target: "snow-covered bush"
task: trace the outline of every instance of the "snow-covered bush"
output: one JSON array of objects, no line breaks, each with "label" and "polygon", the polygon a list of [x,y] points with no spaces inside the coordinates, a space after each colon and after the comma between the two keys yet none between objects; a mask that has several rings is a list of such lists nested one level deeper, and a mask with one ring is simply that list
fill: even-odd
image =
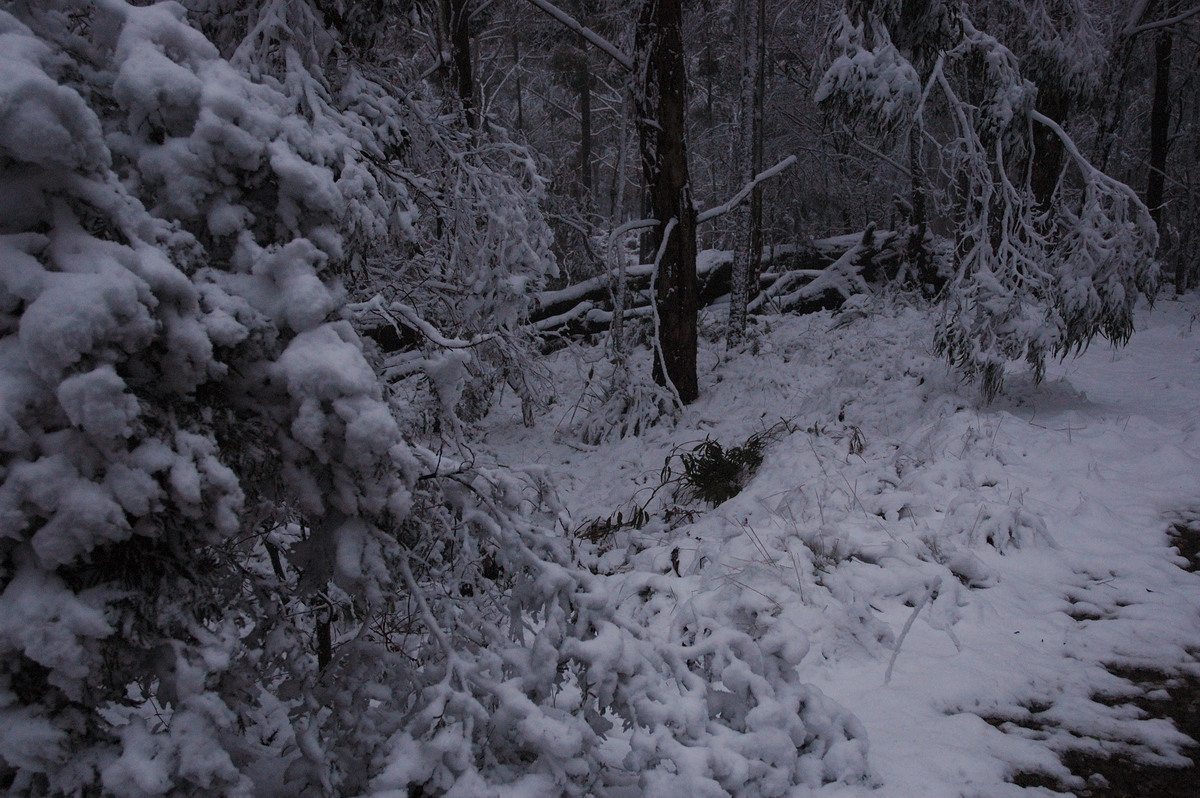
[{"label": "snow-covered bush", "polygon": [[[4,520],[3,712],[11,732],[2,749],[6,787],[15,793],[71,793],[100,786],[116,795],[250,793],[249,764],[262,756],[281,721],[303,750],[303,705],[290,706],[295,732],[270,693],[289,679],[311,694],[320,652],[308,640],[328,582],[369,600],[382,577],[375,552],[395,545],[386,529],[409,512],[419,459],[405,443],[350,322],[338,317],[345,293],[332,273],[350,258],[347,234],[387,236],[392,201],[360,164],[350,123],[311,124],[282,83],[251,80],[187,22],[182,7],[168,3],[143,8],[108,0],[38,4],[0,13],[4,102],[0,103],[0,182],[4,199],[2,288],[4,460],[0,507]],[[308,109],[328,122],[328,109]]]}]

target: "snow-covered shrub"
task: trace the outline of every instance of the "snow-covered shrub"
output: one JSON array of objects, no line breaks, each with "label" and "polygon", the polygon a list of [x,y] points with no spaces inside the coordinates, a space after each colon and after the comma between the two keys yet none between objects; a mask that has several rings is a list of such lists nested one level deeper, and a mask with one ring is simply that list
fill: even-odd
[{"label": "snow-covered shrub", "polygon": [[630,436],[637,436],[665,420],[672,420],[678,417],[678,407],[669,391],[655,383],[645,375],[630,371],[622,362],[618,362],[591,406],[578,426],[578,435],[585,444],[593,445]]},{"label": "snow-covered shrub", "polygon": [[1009,505],[997,502],[966,500],[952,503],[947,509],[940,535],[950,538],[958,539],[968,546],[975,547],[987,545],[1002,553],[1009,549],[1036,546],[1055,546],[1044,521],[1038,514],[1019,504]]},{"label": "snow-covered shrub", "polygon": [[[345,295],[332,270],[348,261],[347,233],[388,234],[391,201],[358,165],[348,124],[311,125],[280,83],[247,79],[170,3],[138,8],[116,0],[92,3],[63,1],[1,12],[0,183],[4,200],[0,297],[4,436],[0,515],[4,517],[2,666],[6,725],[17,730],[0,750],[5,786],[14,793],[73,793],[102,785],[109,794],[249,794],[248,763],[266,755],[268,739],[306,741],[269,693],[290,680],[310,694],[319,663],[310,620],[329,584],[370,599],[392,522],[409,514],[418,460],[405,442],[351,325],[337,316]],[[302,724],[306,710],[294,703],[291,721]]]}]

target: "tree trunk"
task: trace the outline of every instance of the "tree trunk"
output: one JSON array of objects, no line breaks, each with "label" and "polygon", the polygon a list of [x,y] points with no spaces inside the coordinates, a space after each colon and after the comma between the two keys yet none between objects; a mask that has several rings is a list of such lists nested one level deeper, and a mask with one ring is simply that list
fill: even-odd
[{"label": "tree trunk", "polygon": [[[755,0],[738,0],[733,7],[739,30],[739,74],[738,113],[734,147],[736,158],[734,192],[754,177],[751,153],[752,144],[753,88],[755,73],[753,62],[755,53],[753,24],[751,20],[751,4]],[[750,209],[747,203],[732,210],[731,219],[734,230],[733,246],[734,254],[727,336],[729,346],[737,345],[744,337],[747,320],[747,305],[749,301],[749,252],[746,239],[750,224]]]},{"label": "tree trunk", "polygon": [[[751,170],[755,176],[763,172],[764,166],[764,106],[766,90],[766,10],[767,0],[757,0],[757,15],[755,37],[755,83],[752,106]],[[763,241],[763,185],[753,187],[749,201],[750,214],[748,236],[748,276],[747,283],[752,289],[759,284],[762,263]]]},{"label": "tree trunk", "polygon": [[[655,358],[655,380],[672,385],[685,405],[698,397],[696,366],[697,332],[696,223],[689,182],[685,136],[686,88],[682,39],[682,10],[680,0],[643,0],[636,33],[636,67],[641,84],[636,93],[637,118],[643,168],[653,216],[661,222],[652,233],[651,242],[660,253],[655,301],[659,327],[657,339],[660,356]],[[670,234],[664,245],[662,234],[670,229]]]},{"label": "tree trunk", "polygon": [[[1062,140],[1047,125],[1034,125],[1033,134],[1034,153],[1031,172],[1031,186],[1039,211],[1048,209],[1059,180],[1064,152]],[[1070,108],[1070,97],[1057,86],[1047,85],[1039,86],[1037,110],[1061,125],[1065,123]]]},{"label": "tree trunk", "polygon": [[456,90],[459,96],[467,125],[473,129],[477,126],[477,119],[471,51],[469,20],[471,0],[443,0],[442,6],[443,18],[451,51],[451,61],[450,66]]},{"label": "tree trunk", "polygon": [[523,105],[523,97],[521,77],[521,61],[519,45],[519,37],[515,34],[511,38],[515,71],[515,88],[517,113],[516,126],[517,130],[524,130]]},{"label": "tree trunk", "polygon": [[928,226],[927,192],[928,188],[921,151],[923,145],[921,128],[914,120],[909,137],[909,166],[911,177],[911,193],[910,197],[911,213],[911,227],[907,244],[907,253],[910,266],[923,293],[932,297],[940,288],[939,279],[925,242]]},{"label": "tree trunk", "polygon": [[[762,101],[764,73],[762,61],[764,41],[765,0],[739,0],[735,9],[741,28],[740,45],[741,74],[739,95],[738,162],[738,176],[743,186],[762,170]],[[755,185],[749,202],[734,211],[733,220],[735,231],[734,257],[727,338],[729,345],[735,345],[744,338],[747,321],[747,309],[752,288],[757,286],[757,275],[761,258],[761,188]]]},{"label": "tree trunk", "polygon": [[590,65],[588,60],[586,44],[581,49],[576,65],[577,71],[576,78],[580,99],[580,142],[579,163],[581,183],[586,197],[590,197],[592,190],[592,168],[593,158],[592,154],[591,83]]},{"label": "tree trunk", "polygon": [[[1163,205],[1167,159],[1169,142],[1170,108],[1170,72],[1173,34],[1169,28],[1159,32],[1155,45],[1155,78],[1150,123],[1150,143],[1149,166],[1145,201],[1159,232],[1159,253],[1164,252],[1166,243],[1163,221]],[[1176,269],[1176,291],[1183,292],[1183,269]]]}]

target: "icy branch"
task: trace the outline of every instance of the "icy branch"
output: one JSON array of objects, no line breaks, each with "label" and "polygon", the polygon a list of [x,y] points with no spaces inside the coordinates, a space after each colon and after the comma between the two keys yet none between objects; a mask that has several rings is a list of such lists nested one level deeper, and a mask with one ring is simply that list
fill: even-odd
[{"label": "icy branch", "polygon": [[642,229],[654,227],[660,224],[659,220],[647,218],[647,219],[632,220],[621,225],[612,232],[609,237],[608,242],[609,248],[622,235],[637,229]]},{"label": "icy branch", "polygon": [[730,211],[748,197],[755,187],[760,183],[782,172],[796,161],[796,155],[790,155],[779,163],[759,174],[743,187],[735,196],[725,203],[700,213],[697,217],[697,223],[708,221]]},{"label": "icy branch", "polygon": [[614,60],[628,71],[633,71],[634,67],[633,59],[614,45],[592,30],[586,27],[565,12],[546,0],[527,0],[569,29],[573,31],[595,46]]}]

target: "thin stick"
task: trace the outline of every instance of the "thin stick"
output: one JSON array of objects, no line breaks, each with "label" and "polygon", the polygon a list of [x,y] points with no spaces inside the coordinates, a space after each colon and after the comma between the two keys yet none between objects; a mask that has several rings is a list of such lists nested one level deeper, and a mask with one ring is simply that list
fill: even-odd
[{"label": "thin stick", "polygon": [[904,641],[919,613],[937,591],[941,584],[941,577],[938,577],[915,606],[905,624],[897,641],[884,676],[884,684],[889,685],[895,663]]}]

